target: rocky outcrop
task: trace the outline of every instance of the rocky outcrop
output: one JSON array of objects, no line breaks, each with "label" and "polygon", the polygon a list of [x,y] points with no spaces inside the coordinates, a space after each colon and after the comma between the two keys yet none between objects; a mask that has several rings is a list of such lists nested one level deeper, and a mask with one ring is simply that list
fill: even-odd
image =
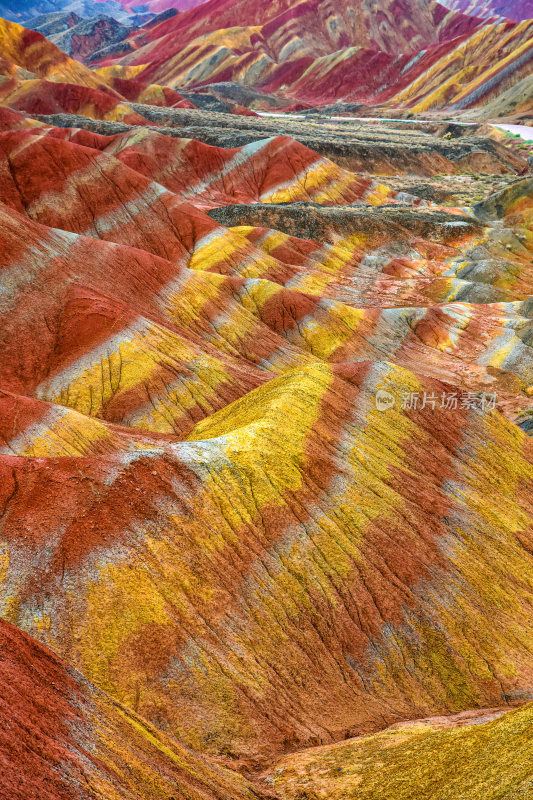
[{"label": "rocky outcrop", "polygon": [[104,81],[96,74],[78,62],[68,56],[49,41],[40,33],[28,30],[17,24],[4,19],[0,19],[0,56],[8,61],[17,65],[49,81],[63,82],[104,91],[109,90]]},{"label": "rocky outcrop", "polygon": [[82,85],[37,79],[11,80],[0,85],[0,103],[13,111],[21,111],[34,116],[59,113],[80,114],[89,119],[121,121],[127,124],[140,125],[150,125],[149,121],[133,110],[131,106],[105,87],[105,91]]},{"label": "rocky outcrop", "polygon": [[0,4],[0,15],[7,19],[27,25],[30,21],[38,16],[57,14],[74,14],[86,18],[103,14],[111,16],[120,21],[127,19],[129,15],[120,0],[4,0]]},{"label": "rocky outcrop", "polygon": [[80,62],[87,61],[93,54],[123,41],[131,31],[129,27],[118,22],[112,17],[101,15],[88,20],[79,19],[73,24],[68,24],[67,29],[53,34],[44,31],[37,25],[33,24],[33,29],[40,30],[55,44],[62,50]]},{"label": "rocky outcrop", "polygon": [[[159,132],[167,136],[191,138],[216,147],[233,148],[245,146],[274,136],[287,135],[350,171],[370,171],[382,176],[404,174],[425,176],[476,171],[490,174],[523,173],[529,168],[525,157],[487,136],[465,136],[449,139],[443,126],[436,136],[423,131],[365,123],[315,124],[303,120],[252,118],[196,110],[163,108],[130,103],[131,109],[140,114]],[[41,120],[53,126],[85,128],[107,136],[128,131],[128,125],[108,122],[97,123],[84,117],[71,115],[38,115]]]},{"label": "rocky outcrop", "polygon": [[[193,155],[173,174],[175,151],[147,134],[104,140],[92,133],[60,131],[3,133],[3,251],[12,254],[4,285],[2,384],[5,394],[3,538],[6,561],[1,613],[67,659],[106,692],[197,750],[259,761],[296,745],[326,742],[380,728],[396,719],[507,703],[526,694],[531,683],[527,594],[530,510],[527,489],[533,473],[530,439],[494,406],[510,414],[527,404],[532,370],[529,352],[531,260],[519,226],[528,226],[531,201],[527,181],[494,223],[461,212],[394,203],[380,207],[250,204],[251,212],[268,209],[270,226],[293,219],[287,234],[238,219],[227,229],[169,190]],[[269,162],[272,176],[285,191],[284,154],[294,160],[291,141],[279,140]],[[225,191],[237,193],[235,179],[250,185],[249,162],[230,154]]]},{"label": "rocky outcrop", "polygon": [[[479,17],[448,11],[438,3],[421,3],[415,0],[402,4],[401,24],[397,24],[398,10],[394,4],[382,3],[378,14],[363,2],[337,4],[334,11],[321,0],[308,0],[295,5],[289,0],[265,8],[250,2],[233,3],[228,0],[211,0],[169,22],[131,36],[129,52],[106,52],[101,62],[139,66],[144,81],[166,84],[178,90],[216,83],[237,82],[271,95],[281,94],[292,105],[329,105],[337,101],[424,112],[447,107],[460,112],[493,103],[495,116],[501,115],[509,103],[505,95],[514,92],[520,113],[520,83],[529,77],[532,24],[515,22],[499,17]],[[179,63],[174,58],[176,51],[181,55]]]},{"label": "rocky outcrop", "polygon": [[475,15],[479,17],[505,17],[516,21],[533,19],[533,4],[531,0],[491,0],[480,2],[477,0],[443,0],[443,5],[455,11],[459,11],[463,13]]}]

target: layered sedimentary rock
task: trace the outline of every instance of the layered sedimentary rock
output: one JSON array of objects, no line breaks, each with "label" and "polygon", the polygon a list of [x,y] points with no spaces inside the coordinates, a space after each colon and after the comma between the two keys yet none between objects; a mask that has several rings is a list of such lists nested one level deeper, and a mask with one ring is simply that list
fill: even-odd
[{"label": "layered sedimentary rock", "polygon": [[[288,139],[272,140],[261,147],[225,152],[146,131],[112,137],[48,127],[2,133],[4,252],[11,254],[3,274],[3,544],[5,557],[2,614],[55,650],[106,692],[198,750],[260,760],[289,746],[325,742],[379,728],[395,720],[522,700],[531,687],[530,621],[528,617],[531,440],[489,400],[495,392],[509,418],[526,406],[532,381],[529,337],[531,185],[526,181],[472,213],[423,207],[418,200],[368,185]],[[200,211],[248,192],[248,202],[229,228]],[[394,400],[387,413],[376,406],[383,391]],[[290,205],[301,198],[313,197],[314,205]],[[345,207],[353,191],[361,205]],[[252,215],[267,213],[259,228]]]},{"label": "layered sedimentary rock", "polygon": [[4,81],[0,86],[0,103],[12,110],[22,111],[32,115],[65,113],[70,114],[79,114],[89,118],[104,120],[121,121],[133,125],[150,125],[148,121],[115,95],[86,86],[70,83],[54,82],[36,78],[34,79]]},{"label": "layered sedimentary rock", "polygon": [[120,43],[131,31],[130,27],[122,24],[112,17],[107,17],[101,14],[91,19],[83,19],[76,14],[68,13],[45,15],[28,21],[27,27],[40,32],[61,49],[77,60],[82,61],[87,59],[93,54]]},{"label": "layered sedimentary rock", "polygon": [[184,97],[168,87],[144,83],[134,78],[126,78],[120,77],[120,74],[114,74],[114,68],[104,68],[98,72],[106,79],[106,83],[123,97],[129,101],[152,106],[159,106],[173,108],[195,108],[194,104],[184,98]]},{"label": "layered sedimentary rock", "polygon": [[105,82],[97,75],[78,62],[68,56],[39,33],[27,29],[13,22],[1,18],[0,23],[0,55],[5,59],[49,81],[70,83],[99,90],[107,88]]},{"label": "layered sedimentary rock", "polygon": [[[528,172],[527,152],[510,147],[484,125],[454,126],[440,125],[435,133],[398,124],[393,127],[369,122],[353,125],[350,120],[337,124],[331,121],[320,125],[304,119],[255,117],[251,119],[241,116],[237,120],[230,114],[196,109],[164,108],[130,103],[131,109],[145,118],[157,132],[169,137],[193,139],[225,149],[257,144],[261,140],[286,135],[350,171],[380,176],[384,184],[391,175],[421,176],[448,175],[456,173],[515,174],[522,175]],[[92,120],[79,115],[67,114],[39,115],[39,120],[54,127],[79,128],[106,135],[130,132],[135,129],[125,123]],[[457,127],[463,135],[456,135]]]},{"label": "layered sedimentary rock", "polygon": [[315,748],[302,755],[283,759],[267,780],[287,800],[302,798],[337,800],[356,797],[362,800],[417,798],[421,800],[463,800],[479,796],[491,800],[502,797],[528,797],[533,791],[533,780],[528,765],[533,724],[533,709],[531,705],[524,709],[502,715],[498,710],[422,720],[412,725],[402,725],[372,737],[367,737],[327,748]]},{"label": "layered sedimentary rock", "polygon": [[[373,800],[419,796],[469,800],[527,791],[529,707],[533,684],[532,590],[533,444],[531,437],[533,248],[533,185],[522,150],[491,138],[489,128],[435,125],[403,133],[387,126],[353,129],[331,121],[260,119],[179,107],[187,99],[149,75],[155,61],[88,70],[38,36],[6,23],[2,41],[0,131],[0,653],[4,720],[1,770],[11,798],[195,798],[297,800],[361,795]],[[448,170],[457,184],[472,167],[497,174],[504,190],[465,207],[452,190],[444,207],[408,187]],[[420,33],[448,48],[450,31],[473,38],[480,26],[431,4],[421,16]],[[271,32],[274,57],[290,44],[293,19],[317,10],[317,49],[336,33],[326,8],[307,5]],[[204,16],[203,10],[189,14],[191,43]],[[245,49],[253,36],[242,28],[232,34]],[[374,173],[402,173],[394,187]],[[146,35],[139,60],[159,41]],[[448,769],[466,752],[456,781]],[[520,26],[497,22],[512,39]],[[386,23],[365,32],[385,37]],[[121,104],[135,117],[116,117]]]},{"label": "layered sedimentary rock", "polygon": [[257,800],[260,796],[238,775],[200,758],[97,689],[49,650],[2,619],[0,625],[0,717],[2,721],[0,737],[0,796],[44,800],[69,800],[73,797],[91,800],[140,800],[148,797],[160,800],[172,800],[179,797],[195,800]]},{"label": "layered sedimentary rock", "polygon": [[0,4],[0,15],[6,18],[17,22],[26,23],[38,15],[59,13],[76,14],[83,17],[89,17],[107,13],[118,20],[126,19],[130,16],[122,4],[117,0],[3,0]]},{"label": "layered sedimentary rock", "polygon": [[241,36],[244,44],[246,36],[254,36],[269,42],[272,56],[282,61],[297,51],[302,55],[324,55],[348,46],[358,46],[385,52],[414,51],[418,46],[425,47],[471,31],[477,24],[476,19],[462,14],[449,14],[437,3],[425,3],[413,0],[403,3],[401,17],[394,17],[394,8],[384,3],[377,15],[369,4],[359,3],[351,7],[345,3],[338,4],[334,9],[319,0],[306,0],[296,5],[286,0],[268,7],[242,2],[237,4],[224,0],[212,0],[171,20],[165,32],[162,27],[156,34],[165,38],[157,57],[162,60],[170,50],[177,51],[178,40],[181,47],[203,36],[208,43],[210,34],[221,39],[226,35]]},{"label": "layered sedimentary rock", "polygon": [[[150,125],[146,117],[132,109],[132,103],[173,108],[195,108],[195,105],[169,87],[151,84],[135,78],[140,71],[104,68],[98,72],[89,70],[36,31],[26,29],[12,22],[0,20],[0,103],[4,106],[33,115],[63,113],[80,115],[85,118],[120,121],[135,125]],[[59,33],[50,35],[65,51],[89,62],[99,52],[105,52],[104,39],[107,34],[103,19],[99,18],[94,22],[80,20],[76,14],[51,14],[36,19],[36,27],[50,32],[59,27]],[[231,102],[219,104],[223,110],[233,114],[253,115],[252,111]],[[120,31],[128,33],[131,29],[117,24],[117,41],[123,40]]]},{"label": "layered sedimentary rock", "polygon": [[[52,148],[67,154],[83,153],[76,145],[81,145],[102,153],[97,159],[102,165],[118,167],[115,160],[162,185],[181,199],[193,203],[198,208],[210,208],[235,202],[266,203],[312,201],[325,205],[351,204],[355,202],[378,206],[385,203],[400,202],[417,206],[427,204],[419,198],[408,193],[391,191],[386,184],[358,177],[286,136],[270,137],[239,148],[223,148],[208,146],[189,139],[169,138],[149,129],[139,130],[116,136],[103,136],[84,131],[52,128],[41,133],[54,139],[63,138],[75,145],[44,141],[42,137],[27,140],[29,151],[23,158],[23,164],[34,155],[41,159]],[[127,176],[127,169],[120,173]]]},{"label": "layered sedimentary rock", "polygon": [[529,19],[533,18],[533,3],[529,0],[482,0],[482,3],[478,0],[444,0],[443,5],[453,10],[468,14],[472,14],[479,17],[505,17],[517,21]]},{"label": "layered sedimentary rock", "polygon": [[[260,91],[265,97],[263,108],[269,108],[269,97],[279,95],[289,104],[325,105],[340,101],[421,112],[449,107],[460,112],[490,104],[490,116],[528,116],[531,112],[528,83],[532,48],[531,20],[515,22],[503,17],[483,18],[446,10],[443,6],[412,1],[402,8],[402,25],[395,24],[397,9],[384,3],[378,15],[362,1],[352,8],[342,4],[333,14],[327,3],[313,0],[295,5],[288,1],[265,9],[250,3],[238,5],[220,0],[211,0],[188,12],[164,18],[150,18],[141,27],[123,25],[101,15],[87,21],[67,12],[34,20],[65,51],[89,63],[123,68],[122,78],[133,78],[145,86],[165,87],[165,91],[138,91],[136,101],[173,106],[180,100],[165,99],[166,92],[234,82]],[[38,34],[6,26],[3,56],[25,68],[23,49],[32,42],[32,60],[37,44],[43,51],[53,46],[35,38]],[[95,86],[96,74],[90,79],[69,61],[59,66],[60,56],[49,55],[45,63],[58,62],[52,71],[35,69],[39,76],[64,82]],[[8,42],[19,39],[23,44],[20,53]],[[234,104],[233,112],[243,113],[242,105]]]},{"label": "layered sedimentary rock", "polygon": [[[323,105],[341,101],[419,112],[450,108],[460,112],[490,105],[490,116],[531,116],[529,76],[532,47],[531,21],[523,8],[520,14],[503,8],[476,16],[477,7],[456,7],[451,11],[438,4],[412,0],[402,5],[400,25],[397,6],[383,2],[378,13],[362,0],[353,7],[345,3],[332,10],[324,0],[307,0],[296,5],[289,0],[265,8],[256,4],[210,0],[184,13],[147,18],[142,24],[125,25],[101,14],[87,20],[79,17],[67,6],[65,12],[36,19],[34,24],[64,50],[89,64],[112,65],[134,70],[134,77],[144,84],[166,87],[179,93],[180,89],[232,82],[259,90],[267,97],[280,94],[288,103]],[[11,29],[6,36],[31,41],[36,34],[21,34]],[[7,57],[21,66],[25,65],[9,51]]]},{"label": "layered sedimentary rock", "polygon": [[337,5],[334,10],[325,2],[314,0],[295,4],[288,1],[266,8],[249,3],[234,4],[221,0],[212,0],[163,24],[132,32],[116,47],[98,57],[102,62],[139,66],[144,81],[180,88],[232,81],[295,101],[321,105],[341,100],[397,108],[413,108],[416,112],[451,107],[458,110],[476,108],[491,100],[496,104],[491,115],[530,114],[530,107],[523,107],[524,81],[528,77],[532,43],[531,21],[513,21],[502,16],[476,17],[470,7],[465,15],[458,9],[450,11],[435,3],[403,3],[400,24],[396,5],[382,3],[378,12],[364,2]]},{"label": "layered sedimentary rock", "polygon": [[[532,476],[530,440],[500,416],[463,407],[454,414],[453,434],[443,411],[401,411],[402,396],[425,390],[435,403],[446,387],[386,365],[364,363],[332,367],[318,363],[286,373],[197,425],[184,443],[150,441],[104,457],[1,457],[4,492],[4,615],[48,644],[116,698],[200,750],[258,757],[292,744],[329,741],[380,727],[397,719],[523,698],[532,682],[526,587],[530,578],[527,488]],[[395,392],[398,409],[386,416],[374,406],[377,389]],[[495,478],[495,464],[506,466],[507,484]],[[48,416],[42,423],[57,431],[57,422]]]}]

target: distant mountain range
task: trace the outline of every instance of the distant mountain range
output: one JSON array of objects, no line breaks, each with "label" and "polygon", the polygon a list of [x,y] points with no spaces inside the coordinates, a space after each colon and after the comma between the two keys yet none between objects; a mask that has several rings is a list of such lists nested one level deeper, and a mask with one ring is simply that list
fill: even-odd
[{"label": "distant mountain range", "polygon": [[442,0],[443,5],[451,9],[465,13],[483,17],[492,16],[501,16],[515,21],[519,21],[533,18],[533,0]]},{"label": "distant mountain range", "polygon": [[[148,13],[157,14],[172,8],[179,10],[187,10],[203,4],[204,0],[146,0],[142,2],[135,0],[7,0],[0,4],[0,16],[18,21],[25,21],[39,14],[60,11],[73,11],[85,17],[107,14],[124,19],[124,12],[131,15]],[[442,5],[456,11],[479,17],[501,16],[516,21],[533,18],[533,0],[442,0]],[[263,6],[262,10],[267,18],[270,12],[268,7]]]},{"label": "distant mountain range", "polygon": [[[166,85],[178,92],[221,84],[237,84],[267,95],[281,96],[296,107],[333,104],[338,102],[411,109],[418,112],[444,108],[472,109],[488,106],[490,116],[530,114],[532,103],[532,81],[530,64],[533,57],[533,24],[514,22],[495,17],[476,17],[424,0],[402,0],[400,9],[397,2],[381,1],[378,11],[370,0],[362,0],[357,4],[341,0],[333,6],[323,0],[282,0],[267,7],[247,0],[210,0],[196,8],[161,21],[154,19],[121,35],[117,28],[104,47],[82,46],[69,52],[91,64],[123,70],[121,77],[134,77],[150,84]],[[257,97],[253,99],[255,109],[266,108]]]},{"label": "distant mountain range", "polygon": [[128,19],[129,13],[118,0],[100,0],[96,2],[90,0],[8,0],[0,3],[0,17],[23,23],[37,16],[56,12],[75,13],[82,17],[91,17],[103,14],[112,15],[118,20]]},{"label": "distant mountain range", "polygon": [[198,0],[147,0],[143,3],[132,0],[6,0],[0,3],[0,17],[20,22],[25,22],[39,15],[57,12],[75,13],[86,18],[104,14],[109,15],[120,21],[125,21],[133,15],[146,13],[157,14],[172,8],[180,10],[186,10],[198,5]]},{"label": "distant mountain range", "polygon": [[[40,11],[25,21],[26,26],[41,33],[67,54],[93,68],[113,69],[113,80],[134,80],[146,88],[133,90],[133,96],[155,96],[145,87],[156,85],[172,91],[172,104],[184,102],[183,91],[210,93],[207,103],[226,103],[225,110],[246,106],[254,110],[283,107],[304,108],[351,103],[422,112],[447,108],[525,119],[533,110],[533,20],[518,23],[497,15],[503,10],[517,13],[517,4],[471,3],[466,0],[447,0],[456,10],[425,0],[383,0],[377,8],[372,0],[327,2],[323,0],[281,0],[268,6],[248,0],[210,0],[185,12],[169,7],[173,0],[160,0],[139,5],[128,2],[81,0],[65,3],[42,0],[17,6],[17,17]],[[532,0],[520,5],[524,11]]]}]

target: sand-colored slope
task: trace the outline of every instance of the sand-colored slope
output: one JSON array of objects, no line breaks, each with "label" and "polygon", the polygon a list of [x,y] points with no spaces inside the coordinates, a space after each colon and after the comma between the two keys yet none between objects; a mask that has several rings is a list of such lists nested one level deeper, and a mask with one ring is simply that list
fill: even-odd
[{"label": "sand-colored slope", "polygon": [[317,748],[279,760],[267,779],[284,800],[303,798],[310,800],[408,800],[471,800],[478,797],[487,800],[528,798],[533,792],[533,778],[531,767],[533,728],[533,706],[530,705],[491,720],[497,713],[461,715],[457,718],[440,718],[397,727],[379,734],[328,747]]},{"label": "sand-colored slope", "polygon": [[0,54],[3,58],[48,80],[79,85],[97,89],[108,88],[103,79],[98,75],[68,56],[39,33],[27,29],[16,23],[0,18]]},{"label": "sand-colored slope", "polygon": [[468,14],[473,14],[481,17],[486,16],[503,16],[517,21],[527,19],[533,19],[533,5],[532,0],[444,0],[443,4],[448,8]]},{"label": "sand-colored slope", "polygon": [[133,125],[147,125],[151,124],[139,114],[135,112],[122,100],[104,91],[79,84],[65,83],[40,79],[17,81],[4,82],[0,87],[0,101],[5,107],[31,115],[63,113],[80,115],[88,118],[123,122]]}]

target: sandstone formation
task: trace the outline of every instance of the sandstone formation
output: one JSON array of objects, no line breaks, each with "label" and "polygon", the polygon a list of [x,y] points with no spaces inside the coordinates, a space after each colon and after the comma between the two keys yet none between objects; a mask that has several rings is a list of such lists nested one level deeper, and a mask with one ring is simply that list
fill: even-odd
[{"label": "sandstone formation", "polygon": [[149,797],[159,800],[259,800],[263,795],[258,793],[240,776],[196,756],[97,689],[38,642],[2,620],[0,624],[0,711],[0,798],[24,797],[28,800],[70,800],[74,797],[86,800],[144,800]]},{"label": "sandstone formation", "polygon": [[[5,394],[4,473],[5,587],[3,615],[54,649],[105,691],[200,751],[260,759],[280,749],[377,729],[387,722],[520,698],[530,685],[526,592],[530,464],[530,440],[499,412],[476,408],[476,396],[498,390],[501,407],[510,417],[526,405],[532,379],[528,343],[530,266],[527,231],[533,191],[526,180],[471,213],[425,207],[416,199],[366,185],[287,138],[235,153],[209,149],[148,131],[106,138],[88,132],[38,127],[2,133],[4,252],[13,254],[6,273],[2,378]],[[402,408],[404,394],[439,397],[449,391],[472,399],[455,409],[451,428],[447,408]],[[199,210],[252,191],[242,213],[225,227]],[[384,416],[375,406],[376,392],[393,392],[397,410]],[[506,459],[508,480],[494,483],[493,463]],[[461,494],[446,488],[452,475],[461,475]],[[505,520],[496,516],[487,498],[506,509]],[[296,202],[301,196],[315,199],[308,208]],[[36,351],[21,330],[40,342]],[[353,191],[360,205],[346,206]],[[264,208],[269,219],[253,219]]]},{"label": "sandstone formation", "polygon": [[399,726],[372,737],[367,737],[327,748],[315,748],[299,756],[287,757],[279,762],[268,781],[288,800],[299,798],[310,800],[345,800],[356,797],[360,800],[399,800],[416,797],[423,800],[460,800],[477,796],[489,800],[504,797],[529,797],[533,791],[533,781],[528,764],[533,721],[533,706],[499,716],[499,710],[477,715],[469,714],[423,720],[416,724]]},{"label": "sandstone formation", "polygon": [[[0,23],[0,796],[10,800],[491,800],[527,798],[531,792],[531,701],[533,697],[533,303],[533,180],[529,174],[529,148],[484,123],[335,120],[335,111],[266,117],[245,107],[262,101],[257,79],[235,91],[235,75],[220,71],[217,87],[184,89],[173,71],[190,69],[201,84],[221,52],[247,75],[249,51],[289,68],[299,48],[333,66],[330,49],[357,34],[359,55],[374,48],[438,93],[452,74],[429,69],[426,54],[466,53],[475,39],[496,68],[492,83],[475,67],[447,99],[481,82],[483,101],[498,102],[498,63],[515,64],[516,49],[527,55],[530,24],[473,17],[414,0],[402,4],[397,40],[423,48],[420,67],[391,52],[397,6],[385,4],[380,19],[365,2],[333,12],[325,3],[279,1],[258,24],[256,6],[212,0],[197,9],[131,25],[129,54],[89,69],[39,34],[11,22]],[[274,109],[291,97],[291,82],[265,96]],[[426,102],[412,82],[405,104]],[[226,29],[238,13],[240,28]]]},{"label": "sandstone formation", "polygon": [[448,0],[444,0],[443,5],[450,9],[468,14],[472,14],[479,17],[504,17],[516,21],[525,20],[533,18],[533,3],[529,0],[480,0]]},{"label": "sandstone formation", "polygon": [[337,3],[333,10],[325,0],[308,0],[295,4],[290,0],[265,6],[247,1],[211,0],[158,25],[129,34],[122,43],[102,54],[100,63],[137,66],[144,81],[167,85],[177,90],[228,81],[241,83],[269,94],[280,94],[291,102],[323,105],[340,100],[422,112],[445,108],[457,110],[474,109],[491,101],[496,104],[493,115],[528,115],[531,111],[528,103],[523,106],[524,94],[522,82],[529,77],[532,43],[532,21],[515,22],[502,16],[477,17],[460,9],[449,11],[437,3],[414,0],[402,3],[400,18],[395,3],[381,2],[378,13],[370,3]]}]

